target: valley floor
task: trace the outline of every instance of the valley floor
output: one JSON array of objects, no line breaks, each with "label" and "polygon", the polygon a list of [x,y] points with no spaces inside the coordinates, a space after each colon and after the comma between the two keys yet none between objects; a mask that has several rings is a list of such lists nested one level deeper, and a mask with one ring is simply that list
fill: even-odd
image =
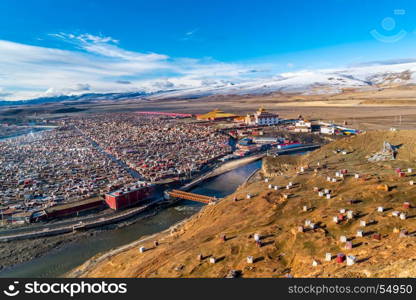
[{"label": "valley floor", "polygon": [[333,120],[339,123],[345,121],[352,127],[365,130],[378,129],[388,129],[393,126],[403,129],[413,129],[416,122],[416,99],[415,95],[416,87],[407,88],[387,89],[377,92],[346,92],[335,95],[314,95],[308,96],[297,94],[278,94],[255,96],[251,95],[243,96],[214,96],[197,99],[182,99],[150,100],[140,99],[116,101],[79,102],[55,103],[33,106],[0,107],[0,121],[27,120],[42,118],[53,120],[61,117],[95,113],[137,111],[159,111],[183,113],[202,114],[217,108],[229,112],[244,116],[257,110],[259,106],[263,106],[270,111],[278,113],[282,118],[296,118],[300,115],[310,120]]}]

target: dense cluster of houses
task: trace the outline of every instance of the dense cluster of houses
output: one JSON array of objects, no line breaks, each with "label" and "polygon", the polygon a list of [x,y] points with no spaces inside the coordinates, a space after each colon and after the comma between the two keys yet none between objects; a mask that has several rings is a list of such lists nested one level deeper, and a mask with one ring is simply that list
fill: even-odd
[{"label": "dense cluster of houses", "polygon": [[[320,122],[315,124],[300,117],[295,120],[285,120],[261,107],[253,114],[239,116],[218,110],[196,116],[198,122],[190,121],[192,115],[154,112],[120,113],[94,114],[84,117],[66,118],[61,120],[59,129],[26,135],[7,140],[0,141],[0,212],[5,216],[52,206],[58,203],[84,200],[97,196],[102,192],[132,182],[131,170],[137,171],[141,179],[157,183],[166,179],[173,180],[190,177],[205,169],[208,165],[220,159],[243,156],[267,149],[274,145],[295,146],[291,141],[274,137],[262,136],[263,127],[278,126],[289,131],[302,133],[341,134],[354,134],[358,131],[333,124]],[[231,154],[233,149],[228,136],[220,132],[212,121],[225,121],[224,124],[234,124],[229,134],[239,139],[250,136],[255,138],[240,141],[237,145],[237,151]]]},{"label": "dense cluster of houses", "polygon": [[113,185],[125,184],[134,180],[126,170],[114,162],[95,148],[75,130],[69,127],[63,127],[58,130],[46,131],[30,135],[22,136],[0,142],[0,210],[3,218],[13,218],[18,221],[17,214],[22,213],[28,213],[56,205],[63,202],[79,201],[99,195],[102,190],[107,190]]},{"label": "dense cluster of houses", "polygon": [[72,124],[78,128],[82,133],[95,142],[105,151],[125,163],[140,174],[144,179],[154,182],[169,178],[178,178],[184,176],[189,176],[193,173],[198,172],[211,162],[231,152],[228,136],[217,132],[215,128],[209,124],[201,124],[193,122],[180,122],[174,118],[162,115],[147,115],[131,113],[121,113],[119,114],[101,114],[72,120]]}]

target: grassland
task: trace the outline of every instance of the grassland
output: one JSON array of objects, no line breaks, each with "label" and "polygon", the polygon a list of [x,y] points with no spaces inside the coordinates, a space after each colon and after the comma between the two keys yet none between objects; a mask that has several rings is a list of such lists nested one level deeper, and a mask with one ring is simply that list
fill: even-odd
[{"label": "grassland", "polygon": [[0,121],[20,122],[24,120],[48,119],[53,120],[62,117],[96,113],[138,111],[159,111],[180,112],[197,114],[204,113],[216,108],[242,115],[255,111],[262,105],[271,111],[279,113],[283,118],[294,118],[301,115],[311,120],[333,120],[339,122],[347,121],[352,126],[362,129],[387,129],[391,127],[399,127],[403,129],[413,129],[416,122],[416,86],[407,86],[374,88],[370,90],[345,90],[341,93],[337,94],[312,95],[275,93],[266,95],[248,95],[244,96],[226,95],[220,95],[196,99],[171,99],[159,100],[137,99],[118,101],[99,101],[55,103],[36,105],[13,106],[0,108]]}]

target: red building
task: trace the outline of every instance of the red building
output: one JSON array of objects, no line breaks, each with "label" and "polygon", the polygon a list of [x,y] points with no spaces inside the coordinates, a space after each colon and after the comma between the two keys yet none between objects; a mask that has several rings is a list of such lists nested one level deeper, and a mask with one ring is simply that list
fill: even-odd
[{"label": "red building", "polygon": [[144,182],[139,182],[131,186],[111,192],[107,193],[105,196],[105,201],[111,209],[118,210],[123,209],[144,201],[148,199],[152,196],[154,189],[154,185]]},{"label": "red building", "polygon": [[63,217],[76,214],[84,211],[102,208],[104,208],[104,204],[101,198],[92,198],[86,200],[78,201],[50,207],[45,209],[45,215],[42,215],[42,218],[46,217],[47,218],[56,218]]}]

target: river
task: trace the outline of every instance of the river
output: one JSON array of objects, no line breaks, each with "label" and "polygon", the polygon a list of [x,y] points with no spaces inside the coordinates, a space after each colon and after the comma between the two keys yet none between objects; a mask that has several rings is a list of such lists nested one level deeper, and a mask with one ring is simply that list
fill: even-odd
[{"label": "river", "polygon": [[[149,211],[137,217],[135,223],[116,229],[112,229],[93,231],[94,235],[87,239],[82,239],[73,243],[68,244],[58,250],[53,251],[43,256],[13,267],[13,268],[0,272],[0,277],[58,277],[78,266],[90,258],[95,255],[132,242],[146,235],[150,235],[164,230],[177,223],[193,215],[199,211],[203,205],[199,203],[187,201],[182,201],[173,206],[162,209],[155,214]],[[190,191],[220,198],[233,193],[238,186],[243,183],[250,174],[261,166],[261,161],[254,162],[209,180],[196,187]]]}]

